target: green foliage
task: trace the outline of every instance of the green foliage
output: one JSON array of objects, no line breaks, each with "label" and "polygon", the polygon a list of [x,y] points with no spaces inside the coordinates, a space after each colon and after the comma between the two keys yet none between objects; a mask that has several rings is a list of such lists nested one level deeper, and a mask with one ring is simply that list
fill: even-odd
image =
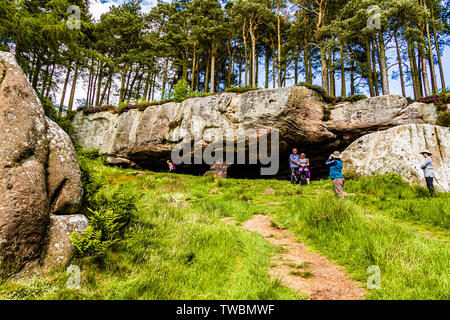
[{"label": "green foliage", "polygon": [[324,112],[323,119],[321,120],[325,121],[329,121],[331,118],[331,110],[326,106],[324,106],[323,111]]},{"label": "green foliage", "polygon": [[174,90],[173,97],[174,101],[179,103],[180,102],[184,101],[188,96],[189,94],[189,85],[187,81],[186,80],[182,80],[176,83],[173,89]]},{"label": "green foliage", "polygon": [[450,103],[450,92],[444,91],[442,91],[439,95],[435,96],[431,96],[422,98],[419,99],[420,102],[427,103],[433,103],[436,107],[438,112],[440,112],[447,111],[447,107]]},{"label": "green foliage", "polygon": [[442,111],[438,113],[438,116],[436,124],[440,126],[449,127],[450,127],[450,110],[445,110],[447,111]]},{"label": "green foliage", "polygon": [[98,161],[95,162],[91,160],[95,160],[100,158],[98,150],[83,150],[77,147],[77,153],[81,174],[81,180],[84,191],[83,208],[88,208],[91,204],[94,198],[95,194],[99,191],[103,184],[105,179],[104,177],[98,174],[94,168],[98,165]]},{"label": "green foliage", "polygon": [[110,188],[104,188],[106,178],[96,169],[104,163],[97,150],[78,150],[78,156],[81,172],[82,183],[85,191],[85,196],[83,206],[87,210],[86,214],[90,223],[89,227],[80,235],[76,233],[71,234],[72,242],[76,251],[79,256],[102,256],[106,250],[121,239],[124,228],[130,221],[132,212],[136,209],[135,203],[138,196],[134,193],[128,193],[121,185]]},{"label": "green foliage", "polygon": [[357,95],[353,95],[346,97],[339,97],[337,101],[338,102],[355,102],[369,98],[366,95],[362,94],[355,94]]},{"label": "green foliage", "polygon": [[319,86],[314,85],[306,83],[303,82],[303,83],[298,84],[298,86],[302,86],[314,91],[318,93],[326,103],[334,103],[336,100],[336,98],[331,96],[326,93],[324,89]]},{"label": "green foliage", "polygon": [[75,232],[71,233],[71,238],[75,251],[78,256],[102,256],[108,248],[120,241],[120,236],[129,219],[129,211],[123,211],[103,210],[99,212],[88,209],[90,213],[88,217],[90,225],[84,230],[82,234]]},{"label": "green foliage", "polygon": [[238,93],[240,94],[245,93],[251,91],[259,90],[259,88],[250,86],[246,87],[231,87],[224,90],[224,92],[229,93]]},{"label": "green foliage", "polygon": [[[218,179],[150,172],[137,176],[134,170],[105,166],[96,151],[78,153],[91,163],[92,174],[103,182],[91,203],[90,219],[97,220],[85,238],[77,237],[77,247],[91,255],[78,257],[75,262],[82,270],[82,290],[70,291],[65,287],[66,273],[62,270],[47,276],[45,283],[36,278],[23,284],[12,280],[0,285],[0,298],[49,299],[300,299],[298,295],[284,287],[268,275],[273,255],[280,252],[259,235],[245,231],[239,224],[256,215],[267,215],[276,218],[271,226],[289,229],[298,239],[345,268],[347,272],[363,286],[367,280],[367,266],[376,265],[382,269],[382,289],[368,292],[367,299],[448,299],[449,277],[447,269],[450,252],[448,246],[450,219],[449,195],[438,193],[435,199],[428,198],[426,189],[418,186],[410,186],[394,175],[348,180],[345,186],[346,200],[335,199],[330,180],[314,181],[306,187],[291,186],[288,181]],[[309,266],[291,264],[296,276],[314,276],[314,270]],[[220,220],[230,216],[238,224],[232,227]],[[275,194],[264,194],[267,188],[275,189]],[[126,227],[127,216],[130,220]]]},{"label": "green foliage", "polygon": [[71,112],[68,112],[67,116],[61,117],[60,117],[58,112],[55,106],[51,100],[50,98],[44,97],[43,97],[39,95],[40,100],[44,110],[46,116],[57,123],[71,138],[72,133],[73,135],[74,128],[72,123],[75,113]]},{"label": "green foliage", "polygon": [[[335,104],[343,102],[356,102],[365,99],[367,99],[367,96],[360,94],[353,95],[346,97],[338,97],[338,98],[331,96],[325,92],[325,90],[319,86],[314,85],[307,83],[301,83],[296,86],[302,86],[314,91],[320,94],[320,95],[324,101],[325,102],[331,104]],[[327,119],[328,120],[323,120],[326,121],[330,120],[326,117],[323,119]]]}]

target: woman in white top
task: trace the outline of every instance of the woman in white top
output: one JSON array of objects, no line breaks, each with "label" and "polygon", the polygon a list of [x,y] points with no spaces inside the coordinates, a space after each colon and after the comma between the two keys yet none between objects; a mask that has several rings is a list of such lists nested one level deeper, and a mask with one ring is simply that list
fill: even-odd
[{"label": "woman in white top", "polygon": [[427,149],[420,153],[422,154],[425,159],[424,163],[421,165],[421,169],[425,170],[424,171],[424,176],[426,180],[426,183],[430,193],[430,196],[434,198],[436,197],[435,194],[434,185],[433,181],[435,177],[435,173],[434,173],[432,160],[431,158],[432,154]]}]

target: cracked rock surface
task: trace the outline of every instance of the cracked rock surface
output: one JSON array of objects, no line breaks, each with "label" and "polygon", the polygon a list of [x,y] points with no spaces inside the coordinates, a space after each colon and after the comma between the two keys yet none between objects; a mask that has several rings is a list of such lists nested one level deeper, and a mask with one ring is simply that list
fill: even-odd
[{"label": "cracked rock surface", "polygon": [[6,276],[31,269],[39,264],[45,242],[45,235],[49,225],[51,214],[71,214],[76,213],[81,203],[82,193],[80,170],[73,145],[68,136],[58,125],[46,117],[39,99],[12,54],[0,51],[0,130],[1,134],[0,145],[0,276]]}]

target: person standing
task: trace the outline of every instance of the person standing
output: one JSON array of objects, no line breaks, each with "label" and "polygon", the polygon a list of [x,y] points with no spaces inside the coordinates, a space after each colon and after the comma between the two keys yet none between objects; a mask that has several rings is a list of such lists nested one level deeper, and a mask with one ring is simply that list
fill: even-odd
[{"label": "person standing", "polygon": [[292,151],[292,153],[289,158],[290,167],[291,171],[291,184],[294,185],[296,181],[298,185],[298,181],[299,182],[297,178],[296,177],[297,172],[300,166],[300,156],[298,155],[298,151],[295,147]]},{"label": "person standing", "polygon": [[308,174],[307,183],[310,184],[310,179],[311,177],[309,168],[310,164],[310,162],[308,158],[307,159],[305,153],[302,153],[300,156],[299,164],[301,168],[300,170],[304,170]]},{"label": "person standing", "polygon": [[330,167],[330,177],[333,183],[333,188],[335,195],[340,197],[340,198],[344,199],[344,185],[345,181],[343,173],[342,175],[343,164],[341,160],[341,153],[337,151],[335,151],[329,158],[326,162],[326,165]]},{"label": "person standing", "polygon": [[176,167],[174,163],[170,160],[167,160],[167,162],[169,169],[169,173],[173,173],[175,171]]},{"label": "person standing", "polygon": [[432,155],[429,150],[424,150],[424,151],[420,153],[422,154],[425,159],[425,160],[421,166],[421,168],[424,172],[424,176],[426,180],[427,187],[430,193],[431,197],[435,198],[434,181],[435,175],[433,167],[432,159],[431,157]]}]

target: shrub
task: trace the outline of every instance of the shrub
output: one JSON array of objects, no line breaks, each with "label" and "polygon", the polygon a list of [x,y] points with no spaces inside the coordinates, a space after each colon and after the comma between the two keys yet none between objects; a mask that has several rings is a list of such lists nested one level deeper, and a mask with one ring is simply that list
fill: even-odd
[{"label": "shrub", "polygon": [[352,95],[346,98],[344,98],[344,101],[353,102],[354,102],[366,99],[369,98],[365,95],[361,94],[355,94],[357,95]]},{"label": "shrub", "polygon": [[82,185],[84,190],[83,208],[87,208],[93,200],[94,196],[102,186],[104,182],[104,178],[103,178],[94,171],[95,162],[91,161],[100,157],[98,150],[93,150],[89,151],[85,150],[81,150],[76,146],[77,152],[78,160],[80,168]]},{"label": "shrub", "polygon": [[90,194],[88,204],[94,209],[88,208],[87,216],[90,224],[82,234],[72,233],[71,238],[73,245],[78,256],[93,256],[97,257],[102,256],[104,252],[122,238],[122,232],[131,220],[131,214],[136,208],[136,195],[128,193],[124,190],[123,185],[111,190],[100,190],[103,184],[91,183],[89,192]]},{"label": "shrub", "polygon": [[439,112],[436,124],[440,126],[449,127],[450,127],[450,110],[445,110],[447,111],[443,111]]},{"label": "shrub", "polygon": [[245,93],[251,91],[259,90],[259,88],[257,87],[248,86],[246,87],[231,87],[224,90],[224,92],[229,93]]},{"label": "shrub", "polygon": [[105,106],[87,107],[82,107],[82,109],[81,110],[86,114],[100,112],[108,111],[112,111],[116,109],[117,108],[111,105],[105,105]]},{"label": "shrub", "polygon": [[88,209],[91,213],[88,217],[90,225],[80,234],[74,231],[71,235],[72,243],[74,247],[76,255],[81,256],[100,256],[109,248],[120,240],[119,235],[125,224],[122,222],[123,218],[121,214],[110,210],[99,212]]},{"label": "shrub", "polygon": [[445,111],[447,111],[447,105],[450,104],[450,92],[444,91],[441,94],[433,96],[424,97],[419,99],[420,102],[427,103],[433,103],[436,107],[438,112]]},{"label": "shrub", "polygon": [[62,129],[70,136],[73,134],[74,128],[72,123],[75,113],[73,112],[67,112],[67,115],[63,117],[60,117],[57,109],[51,100],[50,98],[39,96],[39,98],[43,107],[46,116],[57,123],[61,128]]},{"label": "shrub", "polygon": [[[324,89],[322,87],[303,82],[303,83],[298,84],[297,86],[302,86],[314,91],[320,94],[325,103],[334,104],[342,102],[355,102],[360,100],[367,99],[367,96],[360,94],[352,95],[348,97],[339,97],[337,98],[326,93]],[[326,121],[328,120],[323,120]]]},{"label": "shrub", "polygon": [[188,97],[189,93],[189,85],[187,81],[186,80],[183,80],[179,81],[175,84],[174,89],[173,98],[175,102],[179,102],[178,103],[183,101]]},{"label": "shrub", "polygon": [[324,105],[323,112],[324,112],[323,119],[321,120],[325,121],[329,121],[331,118],[331,110],[325,106]]},{"label": "shrub", "polygon": [[324,89],[319,86],[318,86],[302,82],[304,83],[301,83],[297,86],[302,86],[314,91],[320,94],[323,100],[327,103],[334,103],[336,100],[336,98],[331,96],[326,93]]}]

